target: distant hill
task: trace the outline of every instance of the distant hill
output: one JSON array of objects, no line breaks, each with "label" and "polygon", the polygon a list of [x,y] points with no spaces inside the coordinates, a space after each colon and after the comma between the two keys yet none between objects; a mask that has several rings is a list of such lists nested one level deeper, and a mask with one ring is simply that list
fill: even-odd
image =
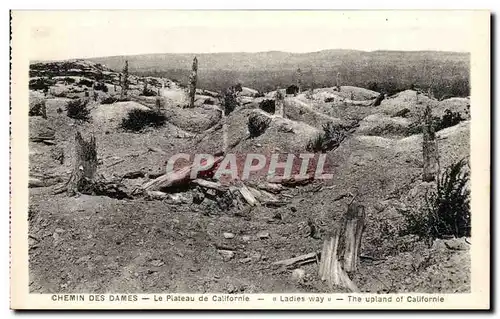
[{"label": "distant hill", "polygon": [[129,61],[130,72],[140,75],[162,76],[178,80],[186,84],[193,57],[197,55],[199,62],[199,86],[211,90],[219,90],[239,82],[244,85],[263,91],[273,90],[277,87],[283,87],[296,83],[296,68],[302,69],[302,81],[304,88],[335,86],[337,72],[340,72],[342,85],[350,85],[364,87],[379,91],[384,90],[389,94],[409,88],[414,84],[425,89],[432,84],[436,96],[450,95],[455,96],[469,96],[470,53],[431,51],[376,51],[370,52],[351,50],[324,50],[310,53],[290,53],[277,51],[250,53],[170,54],[150,54],[127,56],[114,56],[88,59],[103,64],[117,72],[122,68],[125,60]]}]

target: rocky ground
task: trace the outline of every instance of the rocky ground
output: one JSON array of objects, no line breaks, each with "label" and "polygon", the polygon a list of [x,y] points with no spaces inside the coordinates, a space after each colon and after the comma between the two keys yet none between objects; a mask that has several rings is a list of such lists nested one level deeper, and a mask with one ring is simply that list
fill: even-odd
[{"label": "rocky ground", "polygon": [[[107,178],[121,177],[122,184],[130,188],[139,187],[148,181],[148,175],[162,174],[168,157],[177,153],[215,153],[221,150],[222,130],[209,131],[221,120],[217,93],[198,89],[194,108],[183,108],[188,102],[185,88],[167,79],[130,76],[129,100],[103,104],[104,99],[120,95],[119,74],[97,64],[85,61],[39,64],[31,66],[30,104],[45,100],[47,117],[30,116],[30,177],[37,181],[30,184],[29,233],[30,291],[35,293],[70,292],[104,293],[109,292],[214,292],[237,293],[275,292],[327,292],[332,290],[318,278],[318,263],[292,267],[272,265],[277,261],[321,250],[324,234],[338,223],[345,213],[352,193],[366,207],[367,219],[361,247],[361,261],[359,269],[351,278],[361,291],[377,293],[402,292],[466,292],[470,290],[470,241],[465,238],[438,239],[429,245],[412,235],[400,235],[405,223],[401,210],[420,205],[432,183],[422,183],[422,136],[415,128],[425,107],[430,104],[435,116],[442,117],[447,110],[460,113],[463,121],[437,132],[441,168],[469,156],[469,134],[470,130],[469,99],[457,97],[439,101],[409,90],[385,98],[379,106],[371,106],[378,93],[357,87],[323,88],[285,97],[285,115],[283,119],[274,119],[263,135],[248,139],[247,122],[252,113],[266,113],[259,108],[264,100],[273,98],[274,92],[260,93],[247,88],[238,94],[239,106],[227,117],[229,142],[234,153],[305,152],[307,144],[327,123],[356,126],[338,148],[326,153],[334,176],[332,180],[314,181],[303,186],[287,187],[277,195],[282,203],[277,207],[261,205],[221,209],[217,202],[207,197],[200,203],[194,200],[194,189],[171,190],[169,199],[157,200],[143,197],[120,199],[103,196],[54,194],[54,189],[65,182],[73,169],[75,131],[95,135],[99,160],[98,173]],[[131,133],[119,127],[130,110],[151,108],[156,102],[157,96],[142,96],[144,83],[162,99],[162,111],[168,120],[164,126]],[[74,98],[89,98],[90,115],[87,123],[67,117],[67,105]],[[104,83],[107,92],[85,85],[86,81]],[[46,91],[36,85],[40,79],[51,79]],[[136,176],[122,177],[137,171],[144,173]]]}]

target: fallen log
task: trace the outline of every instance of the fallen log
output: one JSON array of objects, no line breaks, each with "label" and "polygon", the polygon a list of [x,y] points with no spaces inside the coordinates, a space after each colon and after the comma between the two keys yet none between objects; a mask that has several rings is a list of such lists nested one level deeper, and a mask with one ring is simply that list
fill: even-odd
[{"label": "fallen log", "polygon": [[[192,170],[195,164],[190,165],[186,166],[177,171],[170,172],[166,174],[160,176],[142,185],[143,190],[157,190],[163,188],[170,187],[174,185],[185,184],[189,182],[189,178]],[[205,172],[209,171],[215,167],[215,165],[222,161],[223,157],[221,156],[215,158],[213,163],[211,167],[206,169]]]},{"label": "fallen log", "polygon": [[195,179],[191,181],[193,182],[192,183],[205,188],[214,189],[218,191],[224,192],[228,190],[229,188],[219,183],[215,182],[213,182],[201,179]]},{"label": "fallen log", "polygon": [[254,186],[262,190],[268,191],[274,193],[278,193],[284,190],[285,189],[283,185],[274,183],[264,182],[263,183],[259,183],[255,185]]},{"label": "fallen log", "polygon": [[53,136],[33,136],[29,138],[30,141],[35,142],[42,142],[46,143],[50,141],[54,141],[55,139],[55,137]]},{"label": "fallen log", "polygon": [[312,252],[314,253],[310,253],[291,258],[274,262],[273,265],[294,266],[292,265],[300,264],[302,265],[308,263],[316,262],[317,260],[318,253],[316,252]]},{"label": "fallen log", "polygon": [[242,196],[249,205],[254,206],[259,202],[257,200],[247,187],[243,184],[239,187],[239,191]]},{"label": "fallen log", "polygon": [[30,177],[28,183],[28,187],[31,188],[45,187],[46,186],[44,182],[41,180],[37,178]]}]

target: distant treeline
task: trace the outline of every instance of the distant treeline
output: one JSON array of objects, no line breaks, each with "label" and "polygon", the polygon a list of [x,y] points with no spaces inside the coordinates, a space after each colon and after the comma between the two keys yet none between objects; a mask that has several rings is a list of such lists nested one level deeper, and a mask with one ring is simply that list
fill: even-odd
[{"label": "distant treeline", "polygon": [[[470,95],[469,73],[466,69],[457,68],[444,70],[438,75],[433,75],[437,70],[426,72],[417,70],[389,67],[368,67],[364,68],[347,68],[339,70],[341,85],[347,85],[361,87],[391,95],[398,92],[416,87],[427,90],[431,86],[435,97],[440,98],[455,96],[465,97]],[[295,70],[267,71],[243,71],[221,70],[206,70],[200,68],[198,76],[198,86],[205,89],[220,91],[236,83],[265,92],[270,91],[297,83],[297,74]],[[336,73],[324,70],[302,70],[302,85],[304,89],[336,86]],[[185,69],[172,69],[164,71],[136,71],[135,74],[145,76],[166,77],[177,81],[182,84],[187,85],[189,71]]]},{"label": "distant treeline", "polygon": [[152,54],[129,56],[104,57],[91,59],[119,72],[123,67],[125,60],[129,61],[130,73],[146,76],[160,76],[178,80],[181,84],[186,84],[194,55],[198,57],[198,87],[219,91],[237,83],[263,91],[274,90],[279,87],[284,88],[297,82],[297,69],[301,68],[303,88],[331,87],[336,84],[337,73],[340,73],[341,85],[349,85],[363,87],[390,94],[414,87],[426,90],[431,86],[436,97],[440,98],[448,96],[469,96],[470,53],[431,51],[375,51],[371,52],[348,50],[325,50],[311,53],[291,53],[275,51],[252,53],[171,54]]}]

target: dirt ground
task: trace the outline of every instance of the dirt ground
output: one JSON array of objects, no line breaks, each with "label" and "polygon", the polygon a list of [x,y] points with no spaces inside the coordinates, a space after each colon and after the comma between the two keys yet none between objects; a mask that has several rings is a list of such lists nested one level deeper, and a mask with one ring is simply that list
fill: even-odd
[{"label": "dirt ground", "polygon": [[[377,122],[378,128],[367,133],[367,126],[349,136],[337,149],[327,153],[328,162],[332,163],[333,179],[288,188],[278,196],[286,203],[279,207],[256,206],[223,210],[206,197],[202,203],[193,203],[193,189],[176,190],[177,195],[185,199],[182,204],[144,198],[116,199],[104,196],[53,194],[54,186],[30,188],[29,223],[29,249],[30,293],[136,293],[179,292],[202,293],[343,292],[343,288],[330,288],[319,279],[317,262],[301,266],[305,276],[292,276],[294,269],[272,264],[277,261],[321,250],[324,234],[337,224],[345,213],[350,199],[343,194],[355,193],[366,208],[367,216],[362,242],[359,269],[351,278],[362,292],[382,293],[399,292],[470,292],[470,241],[464,238],[437,240],[430,246],[410,235],[400,236],[399,231],[405,222],[398,209],[409,205],[421,189],[430,186],[422,184],[421,134],[409,136],[383,128],[394,120],[388,115],[412,103],[408,91],[383,103],[379,109],[342,102],[324,102],[324,95],[332,96],[331,90],[321,88],[311,100],[302,95],[286,99],[292,119],[276,120],[264,134],[254,139],[245,138],[248,116],[258,108],[258,102],[235,109],[229,118],[229,142],[241,140],[234,149],[238,152],[272,151],[285,152],[304,149],[306,141],[320,129],[326,120],[345,123],[370,117],[365,123]],[[47,119],[29,117],[34,131],[52,129],[55,135],[55,146],[30,141],[30,176],[59,175],[62,182],[68,178],[73,166],[73,139],[76,131],[96,135],[100,174],[112,178],[134,170],[161,173],[169,157],[175,153],[218,152],[222,138],[220,129],[212,133],[198,145],[195,138],[219,120],[212,105],[196,107],[193,111],[172,106],[167,115],[175,120],[158,129],[149,128],[139,133],[124,132],[118,125],[128,109],[144,107],[136,102],[119,102],[109,105],[94,105],[89,123],[79,123],[67,117],[65,108],[70,98],[50,96],[47,100]],[[469,155],[469,120],[437,133],[444,166]],[[346,86],[350,97],[367,100],[377,96],[374,92]],[[137,187],[147,180],[142,177],[122,180],[129,187]],[[466,99],[455,99],[444,102],[466,111]],[[174,101],[181,90],[176,89],[162,89]],[[63,161],[52,155],[55,151],[64,153]],[[404,105],[397,102],[404,97]],[[419,106],[410,109],[415,113]]]}]

